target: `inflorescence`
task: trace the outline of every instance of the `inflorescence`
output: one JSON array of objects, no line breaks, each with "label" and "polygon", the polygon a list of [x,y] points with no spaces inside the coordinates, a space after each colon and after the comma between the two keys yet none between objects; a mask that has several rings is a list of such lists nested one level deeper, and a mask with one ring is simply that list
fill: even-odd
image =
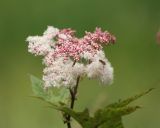
[{"label": "inflorescence", "polygon": [[86,32],[84,37],[78,39],[75,35],[75,31],[69,28],[67,29],[61,29],[55,28],[51,26],[48,26],[47,30],[44,32],[42,36],[30,36],[27,38],[27,42],[29,42],[28,49],[29,52],[36,55],[43,56],[43,62],[45,66],[44,71],[43,79],[44,83],[44,88],[52,87],[53,86],[58,87],[62,86],[69,87],[74,87],[76,84],[77,77],[82,77],[86,76],[89,78],[98,79],[104,84],[111,84],[113,79],[113,69],[110,63],[106,57],[105,58],[105,54],[103,50],[103,46],[105,45],[114,44],[116,39],[115,37],[108,32],[107,31],[103,32],[100,28],[96,28],[96,29],[93,33],[89,32]]}]

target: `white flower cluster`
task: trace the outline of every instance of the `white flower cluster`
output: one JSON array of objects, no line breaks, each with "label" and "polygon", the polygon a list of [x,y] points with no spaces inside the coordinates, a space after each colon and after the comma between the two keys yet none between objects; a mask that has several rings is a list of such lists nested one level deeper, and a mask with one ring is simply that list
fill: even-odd
[{"label": "white flower cluster", "polygon": [[45,65],[43,79],[44,83],[44,87],[46,88],[54,86],[57,87],[63,86],[68,87],[72,87],[76,85],[76,81],[78,76],[83,77],[87,76],[89,78],[97,79],[101,81],[103,84],[107,85],[112,83],[113,79],[113,69],[110,63],[105,56],[104,51],[103,53],[102,49],[98,51],[93,56],[91,53],[85,52],[81,54],[81,58],[85,59],[85,64],[82,60],[75,62],[73,59],[69,58],[66,59],[65,57],[53,58],[55,49],[54,47],[57,43],[55,37],[58,36],[60,30],[56,28],[49,26],[47,30],[44,32],[42,36],[30,36],[27,38],[27,42],[29,42],[28,49],[29,52],[36,55],[40,55],[44,56],[44,57],[43,61]]},{"label": "white flower cluster", "polygon": [[29,52],[34,54],[37,55],[45,55],[49,53],[49,52],[53,50],[52,47],[54,47],[55,41],[52,39],[58,34],[59,30],[58,29],[50,26],[48,26],[48,28],[43,34],[43,36],[29,36],[26,41],[29,42],[28,49]]},{"label": "white flower cluster", "polygon": [[91,58],[89,58],[92,62],[86,66],[86,72],[88,77],[91,78],[97,78],[104,84],[111,84],[113,80],[113,69],[110,63],[107,59],[106,57],[105,59],[105,55],[103,51],[98,51],[96,55],[95,53],[94,57],[91,56]]}]

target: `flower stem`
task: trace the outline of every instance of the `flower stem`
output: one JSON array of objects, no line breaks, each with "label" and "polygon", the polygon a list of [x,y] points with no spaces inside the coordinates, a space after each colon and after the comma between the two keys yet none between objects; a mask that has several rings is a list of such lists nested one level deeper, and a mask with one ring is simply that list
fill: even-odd
[{"label": "flower stem", "polygon": [[[77,91],[80,79],[80,76],[77,77],[76,86],[73,88],[68,89],[70,90],[71,100],[70,108],[73,109],[74,107],[74,105],[76,98]],[[66,118],[67,122],[67,127],[70,128],[71,128],[71,122],[70,124],[71,118],[71,117],[69,114]]]}]

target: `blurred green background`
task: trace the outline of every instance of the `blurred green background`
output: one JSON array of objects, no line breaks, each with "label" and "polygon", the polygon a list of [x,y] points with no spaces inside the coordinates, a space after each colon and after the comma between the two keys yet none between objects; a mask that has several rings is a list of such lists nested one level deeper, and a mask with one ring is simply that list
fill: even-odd
[{"label": "blurred green background", "polygon": [[[47,25],[52,25],[59,28],[70,27],[76,30],[79,37],[83,35],[85,30],[89,31],[93,31],[96,26],[102,27],[104,31],[107,30],[114,34],[117,38],[117,44],[105,48],[106,55],[113,65],[115,72],[114,84],[110,86],[100,86],[97,81],[83,80],[80,85],[78,99],[75,108],[78,112],[87,106],[92,112],[97,108],[102,107],[107,104],[118,100],[118,99],[128,97],[152,87],[156,88],[152,93],[138,100],[135,103],[143,106],[143,108],[132,114],[123,118],[123,121],[126,128],[159,128],[160,126],[160,76],[160,46],[156,42],[156,34],[160,26],[160,1],[156,0],[75,0],[0,0],[0,128],[66,128],[61,120],[61,114],[53,109],[46,108],[46,104],[31,98],[28,96],[32,95],[31,85],[28,74],[32,74],[41,78],[43,66],[41,63],[41,58],[35,57],[27,52],[27,44],[25,40],[27,36],[32,35],[42,34],[47,27]],[[80,127],[74,122],[74,128]]]}]

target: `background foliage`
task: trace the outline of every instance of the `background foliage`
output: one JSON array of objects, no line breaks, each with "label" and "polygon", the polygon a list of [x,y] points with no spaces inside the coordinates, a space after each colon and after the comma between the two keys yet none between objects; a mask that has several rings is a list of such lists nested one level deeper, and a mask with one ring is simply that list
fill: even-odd
[{"label": "background foliage", "polygon": [[[46,104],[33,99],[29,97],[32,93],[31,89],[31,85],[28,74],[32,74],[41,77],[43,67],[40,58],[35,57],[27,52],[27,44],[25,40],[28,35],[34,35],[41,34],[46,29],[47,25],[53,25],[60,28],[66,27],[70,27],[77,30],[77,35],[82,36],[85,30],[92,31],[97,26],[101,27],[108,30],[117,36],[117,44],[106,48],[105,51],[115,70],[115,81],[113,85],[108,87],[98,86],[100,84],[96,81],[84,80],[80,83],[79,98],[74,109],[82,111],[86,106],[94,112],[96,108],[102,107],[119,99],[128,97],[149,88],[153,87],[157,88],[151,94],[140,99],[136,103],[144,106],[142,109],[128,116],[123,118],[125,126],[129,128],[152,128],[160,127],[159,117],[160,119],[160,103],[158,99],[160,98],[160,67],[160,46],[156,44],[155,36],[160,26],[160,2],[156,0],[106,0],[28,0],[0,0],[0,83],[0,128],[63,128],[63,123],[60,118],[60,113],[51,109],[45,108]],[[73,124],[78,127],[78,124]]]}]

